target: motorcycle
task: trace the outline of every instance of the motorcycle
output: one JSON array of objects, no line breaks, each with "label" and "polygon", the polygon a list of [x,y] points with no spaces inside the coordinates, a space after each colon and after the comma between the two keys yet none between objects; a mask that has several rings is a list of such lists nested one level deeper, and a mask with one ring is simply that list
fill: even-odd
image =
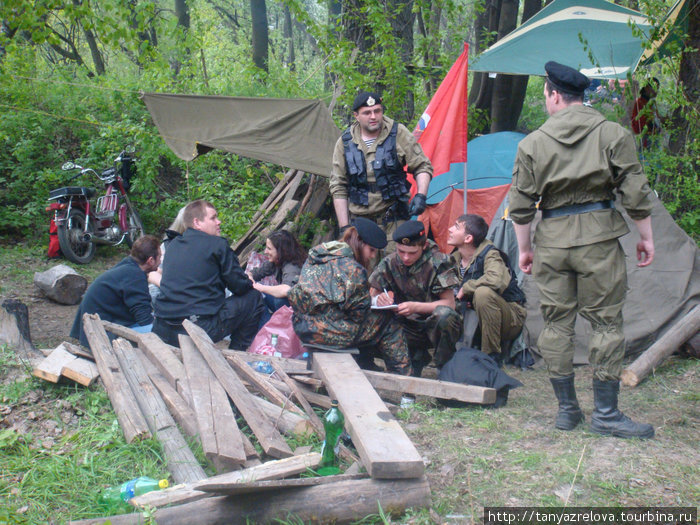
[{"label": "motorcycle", "polygon": [[66,186],[50,191],[49,198],[50,204],[45,210],[53,212],[61,251],[66,258],[78,264],[87,264],[94,258],[97,244],[118,245],[124,242],[129,246],[144,234],[143,224],[127,193],[130,186],[130,181],[136,172],[136,167],[133,146],[122,151],[114,161],[114,165],[98,174],[94,169],[81,166],[72,162],[65,162],[62,166],[63,171],[79,169],[78,174],[70,178],[67,182],[74,180],[85,174],[96,176],[104,185],[105,191],[95,202],[91,201],[97,194],[97,189],[83,186]]}]

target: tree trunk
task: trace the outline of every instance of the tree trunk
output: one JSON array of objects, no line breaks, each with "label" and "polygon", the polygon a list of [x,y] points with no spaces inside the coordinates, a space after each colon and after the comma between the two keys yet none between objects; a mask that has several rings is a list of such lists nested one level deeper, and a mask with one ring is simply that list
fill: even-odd
[{"label": "tree trunk", "polygon": [[256,67],[266,72],[268,71],[268,48],[269,44],[266,5],[265,0],[250,0],[252,25],[252,42],[253,60]]},{"label": "tree trunk", "polygon": [[694,111],[696,116],[700,97],[700,54],[698,50],[700,46],[700,0],[688,0],[688,37],[684,43],[684,50],[682,54],[679,73],[679,82],[688,101],[688,107],[680,107],[675,110],[672,117],[672,123],[669,129],[673,130],[670,139],[669,148],[673,154],[681,153],[684,149],[688,140],[690,129],[697,129],[697,119],[688,119],[687,114]]},{"label": "tree trunk", "polygon": [[[510,113],[510,104],[513,79],[512,75],[498,74],[494,82],[491,103],[491,119],[490,132],[492,133],[514,129],[515,125],[512,121],[512,117]],[[498,29],[498,41],[515,29],[517,23],[518,5],[518,0],[502,0]]]},{"label": "tree trunk", "polygon": [[290,71],[295,71],[295,53],[293,33],[293,25],[290,8],[286,3],[284,6],[284,36],[287,40],[288,44],[288,56],[286,63]]},{"label": "tree trunk", "polygon": [[[500,0],[485,0],[484,9],[477,17],[474,28],[475,38],[475,50],[477,53],[483,51],[489,43],[485,36],[490,34],[497,30],[500,13]],[[468,101],[470,106],[474,106],[478,110],[486,111],[486,117],[490,119],[491,103],[493,87],[493,79],[490,79],[487,72],[474,74],[473,82]],[[476,133],[487,133],[489,129],[488,121],[480,122],[477,128],[473,130]]]},{"label": "tree trunk", "polygon": [[[389,17],[391,23],[393,35],[399,46],[399,52],[402,64],[408,66],[413,63],[414,40],[413,35],[413,28],[415,17],[413,10],[413,0],[393,0],[387,4],[387,9],[395,15]],[[404,94],[403,99],[403,107],[394,118],[401,122],[409,122],[413,117],[415,111],[414,102],[414,94],[411,88],[412,82],[409,81],[408,88]],[[406,68],[406,75],[412,78],[413,74]]]}]

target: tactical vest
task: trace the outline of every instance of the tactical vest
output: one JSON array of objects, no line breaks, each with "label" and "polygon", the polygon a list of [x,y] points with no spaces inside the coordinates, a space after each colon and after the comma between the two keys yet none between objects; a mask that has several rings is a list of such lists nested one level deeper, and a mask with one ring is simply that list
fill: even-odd
[{"label": "tactical vest", "polygon": [[368,183],[365,157],[363,153],[352,140],[350,128],[345,131],[342,136],[344,151],[346,171],[348,178],[348,198],[350,202],[360,205],[369,206],[368,195],[370,191],[375,192],[379,190],[383,200],[400,199],[408,193],[409,185],[406,179],[406,173],[398,158],[396,146],[396,140],[398,125],[395,121],[390,133],[383,143],[377,146],[375,157],[372,165],[376,181],[376,188]]},{"label": "tactical vest", "polygon": [[504,252],[492,245],[488,245],[475,259],[469,268],[465,272],[462,283],[464,283],[469,280],[478,279],[482,277],[484,273],[484,263],[486,255],[492,248],[497,250],[500,256],[508,268],[510,276],[510,281],[508,285],[501,295],[507,302],[515,302],[523,306],[526,301],[525,295],[518,285],[516,277],[508,257]]}]

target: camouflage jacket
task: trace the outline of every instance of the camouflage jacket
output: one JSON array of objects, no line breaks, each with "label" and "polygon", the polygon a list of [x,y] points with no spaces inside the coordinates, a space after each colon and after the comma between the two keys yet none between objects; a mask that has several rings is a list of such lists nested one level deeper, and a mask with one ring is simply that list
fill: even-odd
[{"label": "camouflage jacket", "polygon": [[370,313],[371,301],[366,269],[355,260],[351,249],[345,242],[333,241],[312,248],[301,272],[298,283],[289,292],[288,299],[294,311],[293,322],[295,331],[303,342],[323,344],[341,347],[353,346],[361,325]]},{"label": "camouflage jacket", "polygon": [[428,241],[429,245],[418,260],[410,266],[405,266],[395,252],[382,260],[369,278],[370,285],[378,290],[393,291],[396,304],[408,301],[427,302],[435,301],[440,299],[440,294],[445,290],[460,286],[460,279],[455,266],[448,256],[440,252],[436,243]]}]

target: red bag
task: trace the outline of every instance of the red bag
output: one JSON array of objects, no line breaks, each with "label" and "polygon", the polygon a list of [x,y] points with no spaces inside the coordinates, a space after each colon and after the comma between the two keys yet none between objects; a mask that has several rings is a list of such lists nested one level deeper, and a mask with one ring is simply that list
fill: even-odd
[{"label": "red bag", "polygon": [[[259,331],[248,350],[249,353],[261,355],[273,355],[273,351],[279,352],[283,358],[293,358],[300,357],[304,351],[302,344],[300,340],[293,330],[292,319],[293,309],[289,306],[283,306],[273,313],[271,318]],[[278,334],[278,341],[275,351],[271,344],[271,338],[272,334]]]},{"label": "red bag", "polygon": [[51,218],[49,230],[49,235],[48,258],[57,258],[61,256],[61,252],[58,237],[57,230],[57,226],[53,218]]}]

